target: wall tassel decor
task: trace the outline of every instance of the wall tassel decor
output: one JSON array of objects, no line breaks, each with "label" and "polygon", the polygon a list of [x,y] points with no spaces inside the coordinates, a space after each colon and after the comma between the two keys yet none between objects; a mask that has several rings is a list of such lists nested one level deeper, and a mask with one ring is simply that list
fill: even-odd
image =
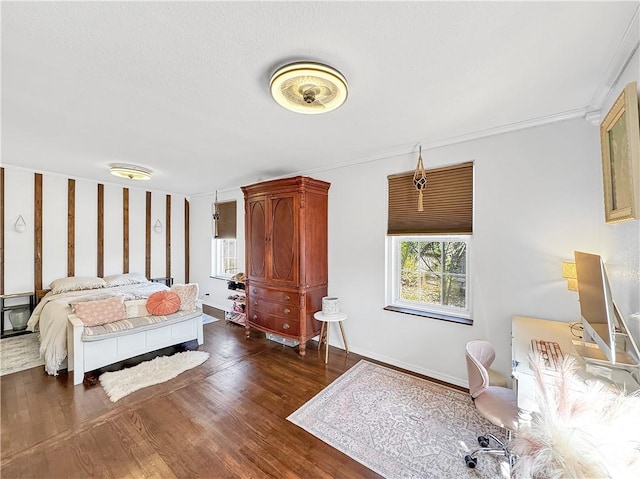
[{"label": "wall tassel decor", "polygon": [[214,238],[217,238],[219,234],[218,231],[218,221],[220,218],[220,216],[218,212],[218,206],[217,189],[215,193],[214,207],[214,211],[212,216],[214,225]]},{"label": "wall tassel decor", "polygon": [[420,145],[418,162],[414,173],[413,180],[414,185],[418,191],[418,211],[424,211],[423,204],[423,190],[426,188],[427,182],[426,172],[424,168],[421,153],[421,145]]}]

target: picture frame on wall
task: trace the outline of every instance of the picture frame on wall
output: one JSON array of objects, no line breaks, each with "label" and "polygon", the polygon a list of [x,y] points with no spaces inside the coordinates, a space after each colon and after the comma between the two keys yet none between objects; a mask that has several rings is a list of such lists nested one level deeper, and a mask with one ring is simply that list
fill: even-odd
[{"label": "picture frame on wall", "polygon": [[604,189],[605,219],[606,223],[614,223],[631,220],[638,219],[640,214],[640,135],[637,81],[627,84],[612,106],[600,125],[601,146]]}]

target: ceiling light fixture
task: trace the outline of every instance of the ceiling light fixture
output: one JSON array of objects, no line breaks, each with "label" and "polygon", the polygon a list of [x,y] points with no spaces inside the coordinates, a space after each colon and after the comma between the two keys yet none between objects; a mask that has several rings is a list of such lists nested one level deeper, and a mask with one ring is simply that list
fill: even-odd
[{"label": "ceiling light fixture", "polygon": [[152,174],[151,170],[138,166],[134,165],[124,164],[111,164],[110,167],[110,173],[116,176],[133,180],[148,180],[151,178]]},{"label": "ceiling light fixture", "polygon": [[340,72],[329,66],[323,64],[307,62],[299,62],[286,65],[277,70],[271,77],[270,86],[271,95],[277,103],[285,108],[298,113],[311,114],[326,113],[339,107],[346,101],[348,94],[347,80]]}]

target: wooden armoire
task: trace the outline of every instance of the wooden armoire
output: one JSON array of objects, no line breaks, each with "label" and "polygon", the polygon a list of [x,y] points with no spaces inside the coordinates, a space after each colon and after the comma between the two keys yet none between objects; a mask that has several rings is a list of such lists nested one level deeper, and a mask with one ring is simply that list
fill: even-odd
[{"label": "wooden armoire", "polygon": [[297,177],[268,181],[242,187],[245,199],[246,253],[246,334],[249,338],[251,327],[299,342],[299,354],[304,357],[307,341],[320,333],[320,324],[312,315],[322,309],[322,297],[327,295],[328,274],[327,267],[327,235],[329,183],[307,177]]}]

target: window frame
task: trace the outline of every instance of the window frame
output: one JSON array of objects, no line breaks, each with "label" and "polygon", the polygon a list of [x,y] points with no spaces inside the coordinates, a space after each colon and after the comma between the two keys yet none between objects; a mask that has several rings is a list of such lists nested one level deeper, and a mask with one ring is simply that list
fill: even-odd
[{"label": "window frame", "polygon": [[[212,236],[211,251],[212,252],[211,259],[211,277],[224,279],[228,280],[239,271],[238,262],[238,242],[236,238],[217,238]],[[234,244],[235,256],[224,257],[224,242],[233,242]],[[234,271],[225,272],[224,269],[225,260],[230,258],[235,260],[236,267]]]},{"label": "window frame", "polygon": [[[386,310],[466,324],[472,324],[472,307],[471,264],[472,234],[457,234],[455,235],[387,235],[387,269],[385,290],[386,296]],[[463,242],[466,246],[465,285],[465,302],[466,306],[464,309],[404,300],[400,299],[400,245],[402,241],[443,242]]]}]

